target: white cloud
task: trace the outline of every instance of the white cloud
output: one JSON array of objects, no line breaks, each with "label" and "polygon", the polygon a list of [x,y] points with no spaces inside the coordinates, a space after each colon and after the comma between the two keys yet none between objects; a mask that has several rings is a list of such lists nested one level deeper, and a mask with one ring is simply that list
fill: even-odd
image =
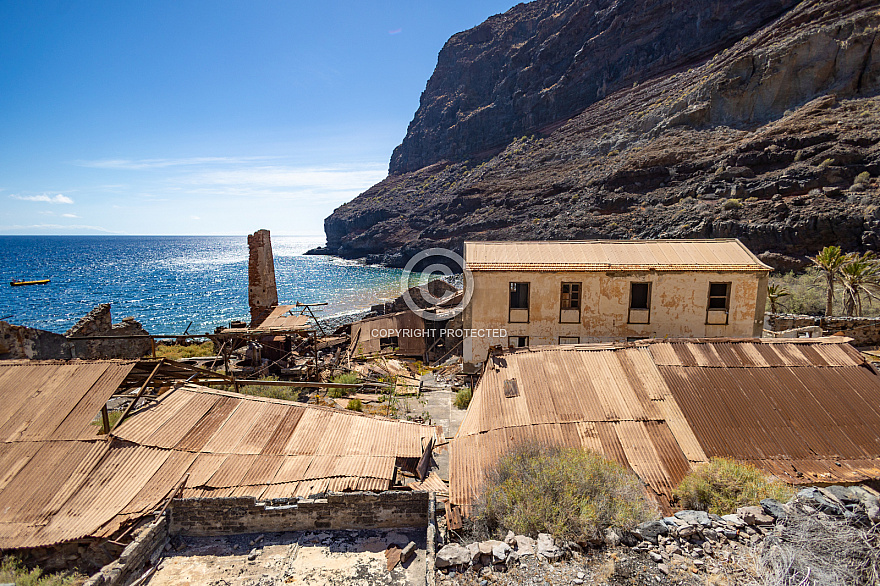
[{"label": "white cloud", "polygon": [[200,220],[202,219],[198,216],[193,215],[189,217],[193,220]]},{"label": "white cloud", "polygon": [[196,173],[173,179],[179,189],[192,193],[223,195],[239,197],[264,197],[278,199],[301,199],[305,197],[319,199],[336,199],[342,194],[353,196],[386,177],[385,165],[374,164],[356,166],[322,167],[262,166],[236,169],[219,169]]},{"label": "white cloud", "polygon": [[61,215],[61,216],[67,218],[79,218],[80,216],[70,213],[66,213]]},{"label": "white cloud", "polygon": [[123,232],[109,230],[99,226],[95,226],[76,224],[65,225],[55,224],[33,224],[31,225],[12,225],[0,226],[0,232],[28,230],[88,230],[112,234],[120,234]]},{"label": "white cloud", "polygon": [[279,157],[255,156],[248,157],[199,157],[177,158],[129,159],[110,159],[87,161],[77,161],[76,164],[80,166],[105,169],[134,170],[152,169],[182,166],[221,164],[235,164],[250,163],[278,158]]},{"label": "white cloud", "polygon": [[57,194],[54,196],[50,196],[45,194],[28,196],[16,194],[11,194],[10,197],[16,199],[26,201],[51,203],[54,204],[72,204],[74,203],[73,199],[62,194]]}]

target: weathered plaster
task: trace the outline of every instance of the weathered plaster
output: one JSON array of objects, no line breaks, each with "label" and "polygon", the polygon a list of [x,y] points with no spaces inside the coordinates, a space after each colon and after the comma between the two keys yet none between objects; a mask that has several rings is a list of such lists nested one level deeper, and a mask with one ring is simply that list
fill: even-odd
[{"label": "weathered plaster", "polygon": [[[529,346],[559,344],[559,337],[579,337],[581,342],[624,341],[628,338],[659,337],[745,337],[761,336],[768,271],[743,272],[663,271],[552,272],[528,271],[474,271],[474,293],[465,315],[465,328],[476,330],[506,330],[508,336],[529,336]],[[731,282],[729,315],[727,325],[707,325],[707,311],[709,284],[716,282]],[[650,320],[648,324],[628,324],[631,282],[651,282]],[[560,294],[562,282],[581,282],[581,317],[579,323],[560,323]],[[530,282],[529,323],[509,323],[509,282]],[[481,335],[477,332],[464,346],[465,362],[479,362],[484,360],[490,346],[508,344],[507,337]]]}]

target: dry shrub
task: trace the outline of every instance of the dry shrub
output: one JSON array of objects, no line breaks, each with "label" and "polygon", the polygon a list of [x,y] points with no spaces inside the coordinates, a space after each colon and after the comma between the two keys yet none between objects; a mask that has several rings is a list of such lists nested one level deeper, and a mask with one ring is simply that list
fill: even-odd
[{"label": "dry shrub", "polygon": [[767,586],[847,586],[875,585],[880,583],[880,550],[876,525],[869,530],[857,527],[843,520],[815,513],[807,513],[798,510],[790,514],[784,525],[778,525],[772,534],[766,537],[756,555],[754,572],[759,576],[754,585]]},{"label": "dry shrub", "polygon": [[453,401],[453,405],[457,408],[461,410],[467,409],[472,399],[472,388],[466,387],[461,389],[457,392]]},{"label": "dry shrub", "polygon": [[[331,378],[333,383],[346,384],[356,384],[360,382],[357,374],[353,372],[342,373]],[[353,393],[355,389],[343,387],[333,387],[328,390],[328,397],[333,398],[341,398],[346,397]]]},{"label": "dry shrub", "polygon": [[193,343],[185,345],[173,344],[158,344],[156,347],[156,357],[177,360],[184,358],[188,358],[204,356],[211,356],[215,355],[215,349],[214,344],[211,340],[198,344]]},{"label": "dry shrub", "polygon": [[795,493],[790,486],[777,480],[773,480],[760,470],[751,465],[724,458],[712,458],[709,463],[698,467],[686,475],[674,491],[674,496],[678,501],[679,506],[685,509],[702,510],[721,515],[734,512],[738,507],[756,504],[767,497],[785,502]]},{"label": "dry shrub", "polygon": [[65,572],[46,574],[40,567],[28,568],[17,558],[9,556],[0,559],[0,583],[13,583],[17,586],[73,586],[83,584],[87,577],[76,572]]},{"label": "dry shrub", "polygon": [[634,473],[594,452],[577,448],[550,447],[545,445],[530,444],[517,447],[501,458],[494,468],[487,472],[481,494],[474,505],[473,518],[475,536],[501,535],[508,530],[521,534],[535,536],[542,531],[560,538],[582,543],[598,539],[606,527],[630,529],[642,522],[659,517],[656,506],[648,500],[640,480]]}]

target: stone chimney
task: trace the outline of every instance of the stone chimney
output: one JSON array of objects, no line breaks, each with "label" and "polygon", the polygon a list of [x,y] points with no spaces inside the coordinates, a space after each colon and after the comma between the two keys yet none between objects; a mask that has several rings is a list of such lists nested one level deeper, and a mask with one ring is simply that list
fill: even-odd
[{"label": "stone chimney", "polygon": [[249,256],[249,280],[248,293],[252,327],[259,325],[278,304],[278,299],[270,234],[269,230],[259,230],[253,234],[248,236]]}]

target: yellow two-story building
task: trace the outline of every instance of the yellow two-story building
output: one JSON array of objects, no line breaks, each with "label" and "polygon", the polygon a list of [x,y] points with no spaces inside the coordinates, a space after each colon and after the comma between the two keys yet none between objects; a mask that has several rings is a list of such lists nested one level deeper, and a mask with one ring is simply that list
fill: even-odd
[{"label": "yellow two-story building", "polygon": [[485,360],[490,346],[524,346],[623,341],[646,338],[681,337],[759,337],[762,332],[769,268],[735,238],[714,240],[465,242],[464,261],[471,274],[472,295],[463,315],[464,334],[463,361],[474,364]]}]

